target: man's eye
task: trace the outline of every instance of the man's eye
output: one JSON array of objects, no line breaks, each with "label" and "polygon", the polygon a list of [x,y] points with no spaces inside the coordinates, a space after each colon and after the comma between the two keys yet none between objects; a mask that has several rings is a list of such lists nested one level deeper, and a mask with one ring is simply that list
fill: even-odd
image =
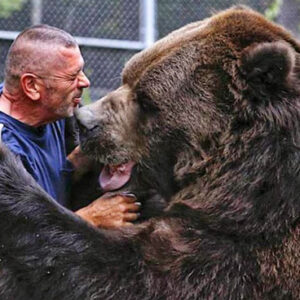
[{"label": "man's eye", "polygon": [[74,81],[78,78],[78,74],[70,76],[69,80],[72,81]]},{"label": "man's eye", "polygon": [[82,74],[84,74],[84,72],[85,71],[81,70],[76,73],[72,75],[71,74],[70,80],[72,81],[76,81],[74,80],[78,79],[78,77]]}]

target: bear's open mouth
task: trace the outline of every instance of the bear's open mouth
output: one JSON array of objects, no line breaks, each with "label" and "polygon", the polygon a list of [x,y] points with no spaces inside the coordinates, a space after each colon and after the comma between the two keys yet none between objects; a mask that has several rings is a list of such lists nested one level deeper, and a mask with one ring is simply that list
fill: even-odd
[{"label": "bear's open mouth", "polygon": [[131,161],[126,163],[117,165],[105,165],[102,170],[99,177],[99,183],[101,187],[104,192],[112,191],[120,188],[126,184],[130,179],[133,168],[135,164],[133,161]]}]

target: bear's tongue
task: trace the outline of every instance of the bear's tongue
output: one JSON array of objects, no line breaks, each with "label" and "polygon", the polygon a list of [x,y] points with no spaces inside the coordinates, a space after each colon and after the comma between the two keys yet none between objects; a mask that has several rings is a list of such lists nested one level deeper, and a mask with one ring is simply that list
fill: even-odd
[{"label": "bear's tongue", "polygon": [[109,165],[104,166],[100,174],[99,179],[99,183],[101,187],[104,192],[112,191],[120,188],[128,182],[131,176],[132,169],[135,164],[133,161],[126,163],[118,165],[111,166]]}]

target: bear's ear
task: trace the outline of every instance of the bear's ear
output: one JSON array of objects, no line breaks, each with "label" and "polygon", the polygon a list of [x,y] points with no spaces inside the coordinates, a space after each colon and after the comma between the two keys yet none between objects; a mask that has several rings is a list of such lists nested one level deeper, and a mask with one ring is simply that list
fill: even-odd
[{"label": "bear's ear", "polygon": [[285,42],[277,41],[278,42],[273,42],[258,44],[246,48],[242,53],[240,60],[240,68],[248,84],[253,85],[263,86],[265,88],[271,88],[277,85],[281,85],[286,83],[286,80],[293,71],[295,64],[295,53],[291,47]]}]

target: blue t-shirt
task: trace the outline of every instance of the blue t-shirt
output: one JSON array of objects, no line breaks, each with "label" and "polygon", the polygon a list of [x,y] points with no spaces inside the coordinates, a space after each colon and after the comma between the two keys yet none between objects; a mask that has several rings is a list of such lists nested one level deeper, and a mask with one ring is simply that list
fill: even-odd
[{"label": "blue t-shirt", "polygon": [[[50,194],[56,201],[63,205],[66,205],[68,184],[71,176],[72,167],[71,163],[67,161],[66,157],[64,133],[64,129],[65,123],[63,119],[49,124],[38,127],[33,127],[21,122],[0,111],[0,124],[4,124],[1,133],[1,141],[6,144],[11,151],[20,157],[26,169],[46,192]],[[3,83],[0,86],[0,94],[2,93]]]}]

